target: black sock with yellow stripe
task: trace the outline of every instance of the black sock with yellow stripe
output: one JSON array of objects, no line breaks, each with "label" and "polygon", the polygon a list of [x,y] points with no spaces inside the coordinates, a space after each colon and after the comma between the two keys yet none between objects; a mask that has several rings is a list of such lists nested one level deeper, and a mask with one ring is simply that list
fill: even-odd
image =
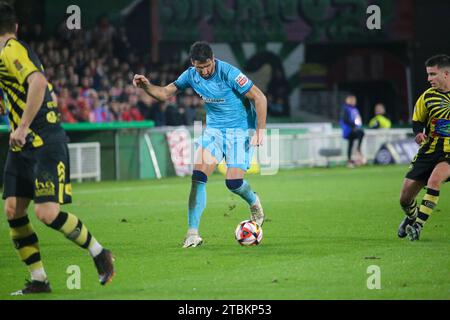
[{"label": "black sock with yellow stripe", "polygon": [[435,190],[430,188],[427,188],[427,192],[424,197],[420,206],[418,215],[415,221],[419,223],[423,226],[433,211],[437,204],[439,199],[439,190]]},{"label": "black sock with yellow stripe", "polygon": [[402,205],[401,207],[404,212],[411,220],[415,220],[416,218],[417,213],[416,212],[417,205],[417,201],[414,199],[411,203],[405,206]]},{"label": "black sock with yellow stripe", "polygon": [[35,233],[27,215],[26,215],[23,217],[7,221],[10,227],[10,235],[16,249],[21,259],[27,266],[31,274],[33,280],[37,280],[42,281],[46,280],[46,276],[41,259],[37,234]]},{"label": "black sock with yellow stripe", "polygon": [[88,249],[91,255],[94,257],[100,253],[103,248],[99,244],[96,240],[91,234],[83,223],[77,217],[70,213],[63,212],[61,211],[52,223],[48,225],[50,227],[55,230],[62,232],[68,239],[74,242],[84,249]]}]

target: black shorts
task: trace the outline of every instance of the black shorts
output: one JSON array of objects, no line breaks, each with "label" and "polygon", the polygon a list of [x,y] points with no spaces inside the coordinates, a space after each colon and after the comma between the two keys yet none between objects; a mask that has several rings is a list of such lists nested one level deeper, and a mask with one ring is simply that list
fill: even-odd
[{"label": "black shorts", "polygon": [[[428,181],[429,177],[431,176],[432,172],[437,164],[441,162],[445,161],[450,164],[450,153],[440,152],[435,152],[430,154],[417,154],[412,161],[410,166],[410,170],[406,173],[406,178],[413,180],[420,181]],[[450,182],[450,178],[446,180]]]},{"label": "black shorts", "polygon": [[4,172],[4,184],[3,199],[10,197],[22,197],[34,200],[35,203],[54,202],[62,204],[71,203],[71,193],[69,152],[66,143],[54,143],[33,149],[25,149],[20,152],[16,152],[8,151]]}]

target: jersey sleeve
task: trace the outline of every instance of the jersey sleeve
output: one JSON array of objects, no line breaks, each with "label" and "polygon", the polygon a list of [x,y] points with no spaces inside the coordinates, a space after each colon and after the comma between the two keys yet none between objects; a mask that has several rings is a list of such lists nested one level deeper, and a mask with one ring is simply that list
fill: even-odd
[{"label": "jersey sleeve", "polygon": [[428,114],[426,106],[424,100],[425,93],[424,92],[418,99],[415,105],[414,110],[413,116],[412,120],[417,122],[426,123],[428,118]]},{"label": "jersey sleeve", "polygon": [[186,70],[179,76],[177,80],[173,82],[175,86],[176,86],[178,90],[182,91],[186,89],[191,86],[189,80],[189,70],[190,69]]},{"label": "jersey sleeve", "polygon": [[38,67],[33,63],[29,56],[28,50],[19,42],[15,40],[9,41],[4,49],[3,59],[6,67],[10,74],[14,76],[22,86],[29,75],[36,71],[40,71]]},{"label": "jersey sleeve", "polygon": [[230,68],[226,74],[227,74],[227,82],[231,87],[242,95],[244,95],[250,90],[253,85],[253,82],[243,73],[237,68],[232,66],[230,66]]}]

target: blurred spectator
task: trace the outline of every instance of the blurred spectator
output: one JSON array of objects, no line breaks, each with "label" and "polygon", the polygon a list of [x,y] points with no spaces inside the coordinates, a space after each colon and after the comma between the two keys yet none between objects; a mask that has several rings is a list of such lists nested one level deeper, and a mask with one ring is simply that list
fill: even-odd
[{"label": "blurred spectator", "polygon": [[[348,140],[348,145],[347,156],[348,160],[347,165],[349,167],[354,167],[356,163],[358,165],[365,163],[365,159],[361,152],[361,146],[364,135],[364,131],[362,127],[362,119],[358,110],[356,106],[357,100],[355,95],[350,94],[346,97],[344,105],[342,107],[340,121],[340,125],[342,129],[343,138]],[[353,145],[355,140],[359,141],[358,142],[357,147],[357,159],[354,161],[352,158]]]},{"label": "blurred spectator", "polygon": [[286,111],[286,107],[284,105],[284,99],[281,97],[277,97],[275,101],[274,102],[274,98],[272,95],[268,95],[268,111],[270,115],[277,116],[284,115]]},{"label": "blurred spectator", "polygon": [[112,121],[121,121],[121,106],[119,101],[115,99],[111,101],[111,105],[110,109],[111,117]]},{"label": "blurred spectator", "polygon": [[166,116],[166,125],[171,126],[179,126],[184,124],[183,118],[184,116],[183,115],[184,111],[180,112],[180,110],[176,103],[176,99],[174,95],[165,103],[167,104],[165,112]]},{"label": "blurred spectator", "polygon": [[112,41],[116,31],[113,25],[111,25],[107,16],[102,16],[99,21],[97,25],[93,31],[93,37],[98,44],[98,48],[101,52],[103,50],[108,52],[112,52],[113,45]]},{"label": "blurred spectator", "polygon": [[279,68],[274,69],[272,77],[268,84],[267,89],[267,94],[272,96],[274,104],[272,108],[268,110],[270,114],[276,116],[285,115],[289,115],[289,103],[287,98],[289,95],[289,85],[288,81],[285,76],[283,70]]},{"label": "blurred spectator", "polygon": [[167,122],[166,121],[166,111],[168,103],[166,102],[159,102],[155,104],[154,104],[152,108],[151,115],[151,120],[155,121],[155,126],[165,126]]},{"label": "blurred spectator", "polygon": [[64,122],[72,123],[77,122],[76,118],[74,117],[73,110],[75,107],[76,102],[75,101],[72,97],[69,90],[65,87],[61,92],[58,97],[58,104],[59,110],[61,114],[61,120]]},{"label": "blurred spectator", "polygon": [[180,95],[179,98],[179,107],[183,116],[184,120],[183,118],[184,125],[189,125],[187,126],[193,125],[195,119],[196,111],[194,104],[194,95],[193,90],[189,88],[189,89],[185,90],[184,94]]},{"label": "blurred spectator", "polygon": [[[133,94],[130,94],[128,99],[128,103],[123,103],[126,107],[128,114],[129,120],[128,119],[123,119],[123,121],[141,121],[145,119],[144,118],[140,111],[138,107],[138,99],[137,95]],[[134,87],[130,87],[133,89],[134,91]]]},{"label": "blurred spectator", "polygon": [[385,106],[381,103],[377,103],[374,108],[374,112],[375,116],[369,121],[369,127],[373,129],[384,128],[391,128],[391,123],[390,119],[386,116]]},{"label": "blurred spectator", "polygon": [[121,103],[121,109],[120,120],[129,122],[130,121],[141,121],[143,118],[138,109],[134,107],[131,107],[129,104],[125,103]]},{"label": "blurred spectator", "polygon": [[204,107],[203,108],[204,103],[202,99],[197,95],[194,95],[193,98],[193,107],[196,111],[195,116],[195,121],[200,121],[203,123],[207,122],[206,121],[206,111]]},{"label": "blurred spectator", "polygon": [[151,119],[151,111],[154,101],[152,97],[147,94],[142,90],[140,90],[138,99],[137,106],[144,119],[149,120]]},{"label": "blurred spectator", "polygon": [[94,99],[92,103],[92,109],[90,113],[90,122],[96,122],[94,123],[104,122],[108,122],[112,120],[112,116],[106,103],[107,99],[106,98],[106,94],[104,93],[103,92],[101,97],[95,96],[94,95]]}]

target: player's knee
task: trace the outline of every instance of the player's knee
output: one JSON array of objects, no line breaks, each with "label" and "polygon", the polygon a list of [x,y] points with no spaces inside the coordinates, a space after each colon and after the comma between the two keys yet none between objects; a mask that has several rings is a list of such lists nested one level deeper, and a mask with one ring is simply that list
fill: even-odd
[{"label": "player's knee", "polygon": [[404,198],[400,198],[400,201],[399,202],[401,207],[406,207],[411,204],[409,203],[411,202],[406,201]]},{"label": "player's knee", "polygon": [[53,221],[49,221],[50,219],[49,220],[48,216],[45,211],[42,207],[36,207],[35,209],[36,217],[42,222],[46,224],[49,224]]},{"label": "player's knee", "polygon": [[48,203],[49,204],[36,204],[35,209],[36,217],[42,222],[46,224],[51,224],[57,216],[59,212],[59,205],[51,203],[52,204]]},{"label": "player's knee", "polygon": [[194,170],[192,176],[192,181],[195,182],[199,182],[206,183],[208,179],[207,175],[203,172],[198,170]]},{"label": "player's knee", "polygon": [[411,204],[414,200],[414,198],[410,198],[412,197],[405,193],[402,193],[400,196],[400,206],[403,207],[407,207],[411,205]]},{"label": "player's knee", "polygon": [[17,216],[16,211],[16,206],[14,203],[7,201],[5,202],[4,211],[6,216],[8,220],[13,220]]},{"label": "player's knee", "polygon": [[226,179],[225,181],[227,188],[231,191],[237,190],[238,189],[242,186],[243,182],[243,179]]}]

